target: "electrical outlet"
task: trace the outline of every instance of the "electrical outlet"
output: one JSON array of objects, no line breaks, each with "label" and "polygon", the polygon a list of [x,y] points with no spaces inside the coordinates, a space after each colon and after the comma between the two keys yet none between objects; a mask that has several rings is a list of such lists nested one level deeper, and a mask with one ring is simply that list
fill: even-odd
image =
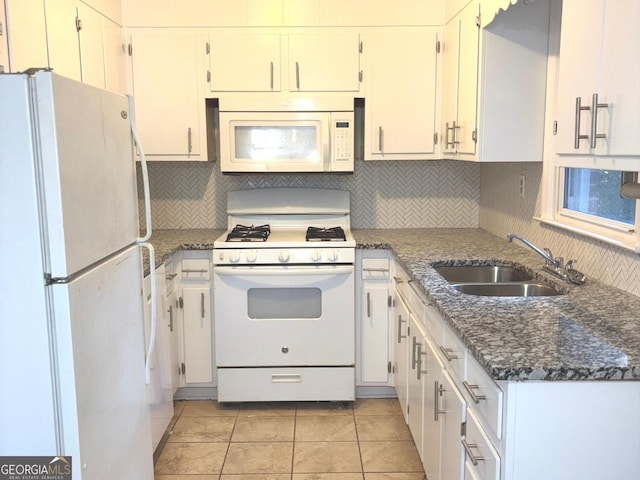
[{"label": "electrical outlet", "polygon": [[519,197],[521,198],[525,198],[525,175],[520,175],[519,180]]}]

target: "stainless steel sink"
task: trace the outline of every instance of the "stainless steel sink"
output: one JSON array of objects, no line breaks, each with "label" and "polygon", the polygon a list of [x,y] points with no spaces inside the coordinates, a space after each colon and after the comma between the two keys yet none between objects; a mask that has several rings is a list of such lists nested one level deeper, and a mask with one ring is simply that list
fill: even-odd
[{"label": "stainless steel sink", "polygon": [[549,286],[537,283],[461,283],[452,285],[453,288],[465,294],[483,296],[496,296],[521,297],[544,296],[549,296],[562,295],[563,293]]},{"label": "stainless steel sink", "polygon": [[470,265],[466,266],[447,266],[435,267],[435,270],[446,280],[451,283],[498,283],[527,281],[532,280],[532,276],[525,272],[512,267],[500,266],[475,266]]}]

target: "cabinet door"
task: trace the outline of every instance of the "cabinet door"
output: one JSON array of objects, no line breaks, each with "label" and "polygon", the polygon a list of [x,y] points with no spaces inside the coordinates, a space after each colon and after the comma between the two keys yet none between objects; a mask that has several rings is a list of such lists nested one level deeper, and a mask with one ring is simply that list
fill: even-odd
[{"label": "cabinet door", "polygon": [[6,20],[6,35],[8,35],[8,51],[10,72],[16,72],[23,71],[31,67],[44,67],[48,65],[47,45],[45,19],[45,10],[42,0],[4,0]]},{"label": "cabinet door", "polygon": [[178,301],[177,290],[167,294],[166,311],[168,319],[170,353],[171,376],[172,394],[175,394],[180,385],[180,371],[181,373],[179,357],[179,337],[178,333],[179,329],[178,316]]},{"label": "cabinet door", "polygon": [[366,87],[367,141],[367,159],[424,158],[434,154],[437,54],[436,50],[438,27],[417,29],[402,29],[368,35],[365,40],[366,66],[364,73]]},{"label": "cabinet door", "polygon": [[359,91],[359,37],[357,33],[333,33],[313,34],[292,34],[288,36],[289,48],[289,91],[314,92],[327,91],[331,92],[344,91]]},{"label": "cabinet door", "polygon": [[210,286],[185,286],[182,291],[183,307],[184,349],[185,379],[186,384],[201,383],[211,383],[213,379],[212,329]]},{"label": "cabinet door", "polygon": [[128,89],[126,79],[126,51],[124,38],[122,28],[117,24],[108,19],[103,17],[102,21],[103,31],[104,65],[105,89],[122,94],[128,93]]},{"label": "cabinet door", "polygon": [[459,14],[459,43],[458,76],[457,82],[458,86],[456,133],[456,151],[460,154],[476,154],[476,122],[478,83],[478,68],[479,38],[480,28],[478,24],[479,7],[478,2],[474,0]]},{"label": "cabinet door", "polygon": [[45,0],[47,39],[49,58],[49,67],[59,74],[80,81],[82,77],[80,60],[79,35],[76,24],[78,14],[77,9],[78,2],[74,0]]},{"label": "cabinet door", "polygon": [[106,88],[105,73],[105,65],[103,41],[103,35],[102,16],[91,8],[79,2],[78,7],[78,31],[80,54],[81,77],[83,82],[101,88]]},{"label": "cabinet door", "polygon": [[424,355],[422,354],[425,348],[425,333],[420,322],[411,313],[410,317],[409,358],[408,399],[408,406],[409,418],[408,425],[418,452],[422,460],[423,453],[424,411],[424,373],[423,361]]},{"label": "cabinet door", "polygon": [[443,38],[443,63],[442,130],[444,149],[445,153],[475,154],[476,148],[476,119],[477,107],[479,36],[480,28],[478,24],[479,6],[477,1],[472,1],[445,26]]},{"label": "cabinet door", "polygon": [[397,395],[406,421],[408,420],[407,408],[408,390],[408,355],[409,351],[408,347],[409,327],[409,312],[400,295],[396,293],[395,298],[394,321],[394,382]]},{"label": "cabinet door", "polygon": [[362,290],[361,304],[362,308],[361,317],[361,382],[387,383],[389,375],[388,368],[389,357],[388,352],[389,340],[388,336],[389,328],[388,315],[389,311],[388,302],[389,289],[386,281],[365,281]]},{"label": "cabinet door", "polygon": [[439,418],[442,423],[441,438],[441,480],[462,480],[464,475],[464,464],[465,456],[463,447],[461,442],[462,436],[462,425],[466,419],[466,403],[449,375],[446,371],[442,378],[442,382],[438,391],[438,405],[436,408],[440,411]]},{"label": "cabinet door", "polygon": [[141,33],[132,34],[132,75],[138,133],[145,150],[152,160],[197,160],[205,158],[207,153],[201,151],[201,137],[203,126],[201,122],[201,108],[204,112],[204,98],[200,95],[197,80],[197,37],[191,34]]},{"label": "cabinet door", "polygon": [[426,341],[424,351],[425,354],[422,359],[422,367],[424,371],[424,385],[425,385],[423,444],[422,458],[425,471],[429,480],[440,480],[441,437],[442,423],[440,420],[441,416],[438,411],[441,407],[440,405],[439,390],[442,384],[444,368],[436,352],[436,347],[433,346],[430,341]]},{"label": "cabinet door", "polygon": [[640,118],[640,62],[635,60],[631,61],[623,52],[640,52],[640,33],[637,28],[637,20],[640,16],[640,3],[636,0],[607,0],[604,14],[605,18],[602,43],[601,83],[596,91],[599,95],[598,103],[608,104],[608,108],[598,108],[596,134],[606,134],[606,139],[597,139],[595,153],[605,155],[640,155],[640,135],[638,135],[638,126]]},{"label": "cabinet door", "polygon": [[[598,84],[599,59],[601,51],[602,27],[604,16],[604,0],[575,0],[563,2],[562,15],[558,94],[558,120],[556,144],[557,153],[573,154],[590,153],[589,139],[579,139],[579,148],[575,148],[576,135],[588,137],[590,133],[591,114],[590,109],[592,95],[597,92]],[[577,99],[581,100],[581,106],[590,110],[580,110],[576,103]]]},{"label": "cabinet door", "polygon": [[250,91],[259,92],[280,91],[281,66],[280,59],[280,42],[281,36],[277,34],[213,34],[209,36],[210,48],[209,58],[210,72],[210,91]]}]

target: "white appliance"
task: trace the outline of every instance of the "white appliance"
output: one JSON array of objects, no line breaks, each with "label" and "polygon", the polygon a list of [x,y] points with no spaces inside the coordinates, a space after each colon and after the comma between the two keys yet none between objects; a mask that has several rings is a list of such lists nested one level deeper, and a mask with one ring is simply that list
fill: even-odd
[{"label": "white appliance", "polygon": [[348,192],[322,189],[276,188],[230,192],[228,196],[229,231],[214,242],[213,260],[214,268],[215,349],[218,378],[218,401],[351,401],[355,399],[355,337],[354,275],[355,241],[350,231],[350,205]]},{"label": "white appliance", "polygon": [[220,165],[222,173],[252,173],[261,172],[300,173],[329,172],[348,173],[354,171],[354,112],[353,99],[325,103],[306,99],[298,99],[294,101],[282,101],[278,103],[253,101],[248,105],[236,105],[231,100],[221,104],[219,116]]},{"label": "white appliance", "polygon": [[2,297],[0,304],[0,455],[72,456],[73,479],[153,479],[152,449],[145,377],[145,344],[143,326],[141,247],[138,232],[137,194],[128,101],[127,97],[100,90],[43,70],[34,75],[16,74],[0,75],[0,233],[3,274],[0,278]]}]

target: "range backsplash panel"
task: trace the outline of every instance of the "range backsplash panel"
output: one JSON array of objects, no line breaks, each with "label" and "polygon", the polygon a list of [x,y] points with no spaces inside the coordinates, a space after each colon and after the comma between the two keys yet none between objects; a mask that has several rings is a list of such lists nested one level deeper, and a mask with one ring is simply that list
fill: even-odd
[{"label": "range backsplash panel", "polygon": [[[356,161],[355,173],[351,175],[324,174],[306,175],[221,175],[218,163],[176,162],[153,162],[149,164],[152,218],[154,228],[226,228],[226,198],[229,191],[241,189],[277,187],[311,187],[349,190],[351,194],[352,212],[352,228],[469,228],[477,227],[479,222],[480,166],[473,163],[453,161],[400,161],[372,162]],[[145,222],[141,211],[141,225]]]}]

